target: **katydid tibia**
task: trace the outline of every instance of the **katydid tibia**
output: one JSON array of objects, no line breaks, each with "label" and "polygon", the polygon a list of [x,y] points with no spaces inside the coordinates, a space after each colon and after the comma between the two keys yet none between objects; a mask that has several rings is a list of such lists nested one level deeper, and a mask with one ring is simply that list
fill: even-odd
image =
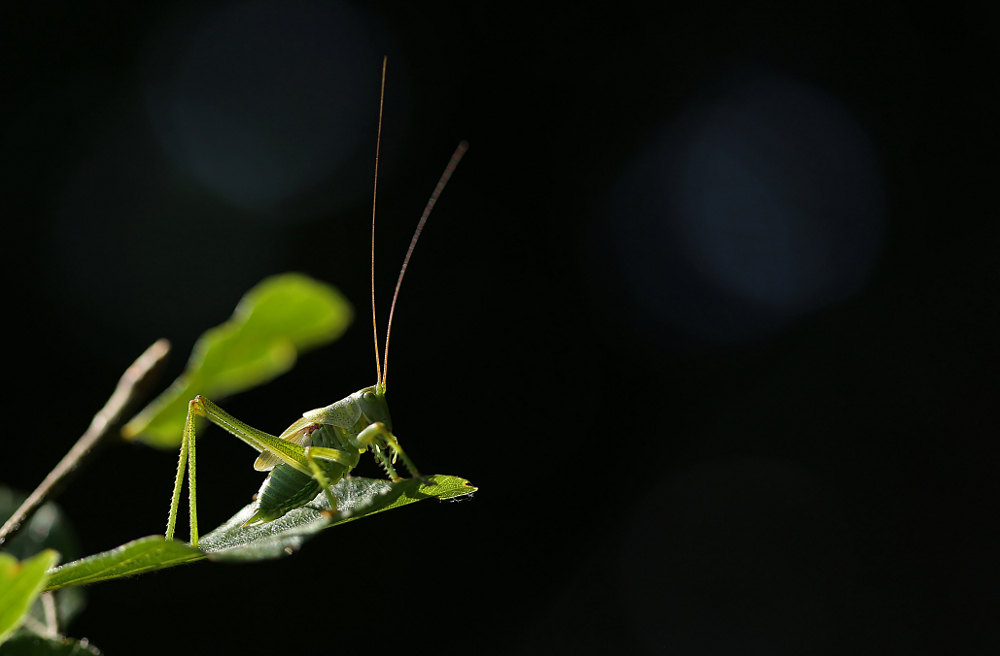
[{"label": "katydid tibia", "polygon": [[[256,429],[230,415],[211,401],[199,395],[189,402],[165,538],[173,539],[182,488],[186,471],[189,484],[190,543],[197,547],[198,533],[196,504],[195,429],[196,417],[202,416],[261,452],[254,465],[257,470],[270,472],[257,494],[255,512],[242,526],[247,527],[272,521],[310,502],[322,491],[334,511],[338,507],[331,488],[358,464],[362,453],[370,450],[393,482],[402,480],[395,468],[397,457],[402,460],[411,475],[426,482],[392,433],[392,424],[385,396],[389,339],[396,300],[411,254],[434,204],[469,145],[463,141],[458,146],[430,198],[415,231],[404,259],[396,285],[387,327],[384,357],[380,361],[374,299],[374,227],[375,205],[373,199],[372,242],[372,313],[376,360],[377,382],[331,405],[306,412],[278,437]],[[375,182],[377,191],[378,164],[385,76],[384,59],[375,164]]]}]

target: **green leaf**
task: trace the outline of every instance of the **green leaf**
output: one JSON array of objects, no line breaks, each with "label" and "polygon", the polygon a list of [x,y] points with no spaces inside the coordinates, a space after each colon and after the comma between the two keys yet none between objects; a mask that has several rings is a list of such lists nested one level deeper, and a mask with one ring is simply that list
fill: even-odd
[{"label": "green leaf", "polygon": [[48,577],[47,572],[58,560],[60,554],[53,550],[47,550],[20,563],[12,554],[0,553],[0,643],[4,642],[20,625],[35,599],[41,591]]},{"label": "green leaf", "polygon": [[348,477],[332,488],[338,504],[338,513],[332,513],[323,492],[308,505],[292,511],[272,522],[248,528],[239,527],[254,513],[254,504],[248,505],[222,525],[203,537],[196,548],[175,540],[165,541],[163,536],[151,536],[130,542],[115,549],[66,564],[52,571],[47,590],[129,576],[205,559],[229,562],[248,562],[278,558],[295,553],[307,539],[323,529],[429,498],[450,499],[470,494],[477,489],[459,477],[437,475],[429,477],[433,485],[426,485],[415,479],[408,479],[394,483],[386,480]]},{"label": "green leaf", "polygon": [[176,540],[166,541],[163,536],[154,535],[134,540],[109,551],[99,553],[56,568],[51,571],[46,591],[58,589],[63,587],[81,585],[144,573],[204,559],[206,555],[197,549]]},{"label": "green leaf", "polygon": [[269,381],[291,369],[299,354],[339,338],[350,323],[353,313],[348,301],[334,288],[302,274],[290,273],[267,278],[245,294],[228,321],[205,332],[197,342],[183,374],[162,394],[137,415],[123,428],[122,433],[127,439],[138,439],[159,448],[175,448],[179,445],[189,400],[198,394],[217,398],[241,392]]},{"label": "green leaf", "polygon": [[0,656],[83,656],[91,654],[100,656],[101,652],[90,644],[86,639],[80,640],[61,637],[44,637],[32,634],[20,634],[13,637],[0,648]]},{"label": "green leaf", "polygon": [[[54,502],[46,502],[33,516],[20,532],[3,545],[4,551],[17,558],[24,559],[47,549],[55,549],[66,559],[76,558],[80,552],[76,535],[65,516]],[[55,593],[56,627],[65,627],[86,606],[86,595],[83,589],[66,589]],[[6,521],[28,496],[0,484],[0,524]],[[22,632],[37,626],[47,630],[56,628],[47,626],[53,618],[44,609],[40,599],[30,609],[30,615],[35,621],[22,627]]]},{"label": "green leaf", "polygon": [[305,541],[321,530],[429,498],[448,499],[470,494],[476,490],[466,480],[451,476],[436,475],[428,478],[437,485],[426,485],[415,479],[407,479],[394,483],[387,480],[352,477],[344,479],[331,489],[337,500],[338,512],[332,515],[326,496],[321,493],[308,505],[294,510],[272,522],[248,528],[240,527],[255,511],[254,504],[248,505],[218,528],[201,538],[198,546],[212,561],[243,562],[273,559],[293,554]]}]

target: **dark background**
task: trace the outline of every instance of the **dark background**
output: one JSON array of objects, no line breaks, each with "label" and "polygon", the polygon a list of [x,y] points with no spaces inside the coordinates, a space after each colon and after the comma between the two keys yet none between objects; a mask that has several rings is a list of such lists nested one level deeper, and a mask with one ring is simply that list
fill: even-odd
[{"label": "dark background", "polygon": [[[998,653],[996,543],[986,537],[996,518],[997,350],[1000,233],[996,219],[998,12],[992,3],[958,3],[928,14],[907,3],[631,3],[558,8],[534,3],[280,3],[41,2],[0,9],[0,201],[5,339],[1,482],[29,491],[83,431],[127,365],[156,337],[173,340],[169,376],[178,374],[199,332],[226,319],[242,293],[267,274],[298,269],[339,286],[359,316],[342,341],[304,358],[290,375],[223,403],[237,416],[269,432],[374,381],[367,313],[369,200],[381,55],[389,55],[381,167],[376,280],[382,326],[398,266],[422,206],[459,139],[472,143],[417,248],[395,317],[390,394],[396,432],[424,472],[463,475],[482,489],[462,504],[423,503],[325,533],[291,559],[251,566],[201,564],[91,587],[89,607],[67,631],[115,654],[196,652],[329,653],[462,651],[471,654],[653,654]],[[109,449],[61,499],[88,555],[164,529],[176,456],[137,445]],[[199,448],[202,531],[241,508],[260,485],[251,450],[213,428]]]}]

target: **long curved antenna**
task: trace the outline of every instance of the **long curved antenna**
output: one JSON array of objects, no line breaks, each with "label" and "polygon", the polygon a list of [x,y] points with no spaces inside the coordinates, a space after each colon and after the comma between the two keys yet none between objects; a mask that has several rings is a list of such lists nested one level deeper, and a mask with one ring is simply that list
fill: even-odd
[{"label": "long curved antenna", "polygon": [[402,281],[406,271],[409,260],[425,224],[438,198],[468,147],[467,141],[462,141],[455,150],[424,210],[408,248],[396,284],[388,322],[382,374],[380,385],[385,391],[388,366],[389,341],[394,311]]},{"label": "long curved antenna", "polygon": [[375,213],[377,193],[378,165],[384,97],[387,56],[384,56],[382,69],[378,126],[375,161],[375,169],[373,193],[371,247],[371,290],[373,330],[377,372],[377,383],[384,379],[379,356],[378,333],[377,328],[375,298],[375,276],[374,271],[375,249]]}]

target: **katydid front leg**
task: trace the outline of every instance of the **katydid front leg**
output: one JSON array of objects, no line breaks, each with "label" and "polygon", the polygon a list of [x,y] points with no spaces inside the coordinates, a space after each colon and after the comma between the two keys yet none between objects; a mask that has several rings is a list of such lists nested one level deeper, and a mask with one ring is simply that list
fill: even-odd
[{"label": "katydid front leg", "polygon": [[[365,449],[375,444],[380,446],[379,454],[383,465],[393,482],[398,482],[403,480],[396,472],[393,466],[397,455],[401,458],[412,476],[419,479],[425,484],[429,484],[428,480],[422,476],[413,463],[405,453],[395,437],[383,422],[374,422],[357,435],[355,442],[359,449]],[[381,450],[381,442],[385,443],[394,451],[391,461]]]}]

